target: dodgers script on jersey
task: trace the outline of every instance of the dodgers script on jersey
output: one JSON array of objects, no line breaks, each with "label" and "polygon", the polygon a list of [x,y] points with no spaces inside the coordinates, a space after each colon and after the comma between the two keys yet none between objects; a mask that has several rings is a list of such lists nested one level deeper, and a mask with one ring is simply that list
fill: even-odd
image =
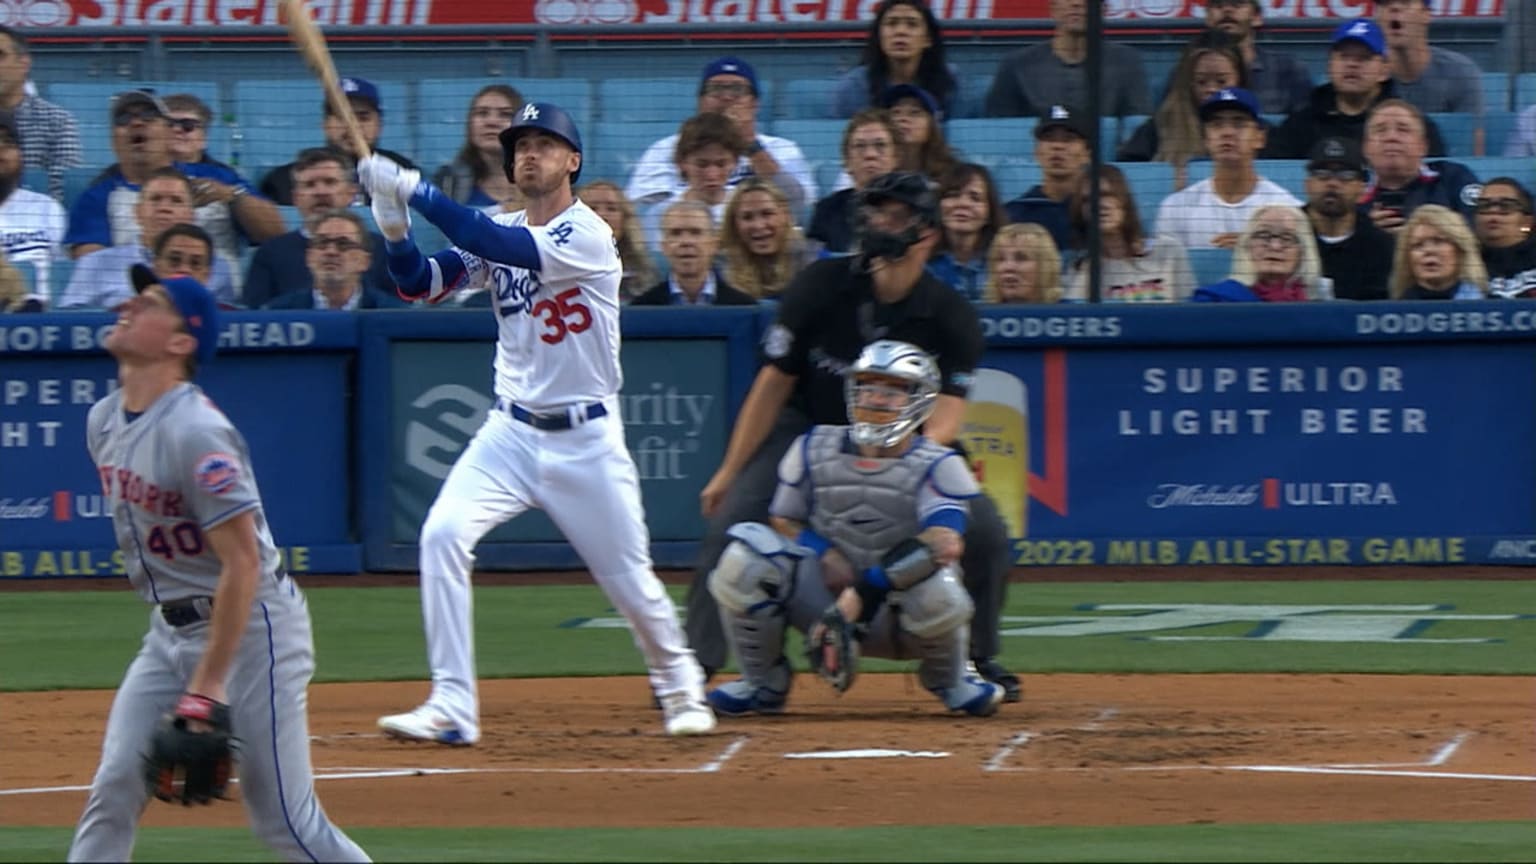
[{"label": "dodgers script on jersey", "polygon": [[280,559],[264,516],[246,442],[221,411],[194,384],[182,383],[155,401],[148,411],[130,421],[122,408],[122,390],[115,391],[92,406],[87,425],[87,443],[112,512],[114,529],[132,587],[149,603],[162,603],[215,594],[222,567],[204,536],[206,531],[244,512],[255,510],[262,576],[258,598],[276,590]]},{"label": "dodgers script on jersey", "polygon": [[497,224],[528,229],[537,248],[542,266],[536,272],[488,260],[454,247],[464,264],[467,276],[459,289],[484,287],[492,292],[499,325],[494,380],[496,395],[535,411],[606,400],[618,393],[623,381],[620,363],[620,287],[622,268],[610,226],[580,200],[542,226],[526,225],[526,210],[492,217]]}]

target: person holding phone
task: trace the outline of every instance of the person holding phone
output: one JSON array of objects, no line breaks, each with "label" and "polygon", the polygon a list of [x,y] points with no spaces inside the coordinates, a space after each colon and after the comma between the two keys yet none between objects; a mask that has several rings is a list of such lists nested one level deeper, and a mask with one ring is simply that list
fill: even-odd
[{"label": "person holding phone", "polygon": [[1475,174],[1466,165],[1448,160],[1426,160],[1428,145],[1424,115],[1406,100],[1390,99],[1377,104],[1367,115],[1363,151],[1372,175],[1359,204],[1360,214],[1383,230],[1397,234],[1416,208],[1426,204],[1437,204],[1458,212],[1472,225],[1481,187]]}]

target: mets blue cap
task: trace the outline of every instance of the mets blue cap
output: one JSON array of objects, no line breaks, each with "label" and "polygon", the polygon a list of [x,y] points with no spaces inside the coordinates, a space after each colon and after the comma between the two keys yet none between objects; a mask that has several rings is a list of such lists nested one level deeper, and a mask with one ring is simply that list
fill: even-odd
[{"label": "mets blue cap", "polygon": [[162,279],[144,264],[135,264],[130,269],[130,278],[136,293],[141,293],[151,286],[157,284],[163,287],[172,303],[183,318],[187,330],[197,341],[196,359],[200,368],[213,361],[218,341],[218,303],[211,292],[198,280],[185,274],[177,274]]}]

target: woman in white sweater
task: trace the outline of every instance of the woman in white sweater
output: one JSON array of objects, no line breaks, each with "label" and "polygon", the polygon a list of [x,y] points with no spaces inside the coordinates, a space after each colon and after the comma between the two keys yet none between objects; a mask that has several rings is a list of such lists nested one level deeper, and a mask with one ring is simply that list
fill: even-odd
[{"label": "woman in white sweater", "polygon": [[[1149,238],[1144,235],[1133,196],[1123,172],[1115,166],[1106,164],[1101,167],[1100,197],[1098,218],[1101,238],[1102,264],[1101,302],[1174,302],[1188,299],[1196,286],[1186,250],[1176,238],[1164,234]],[[1086,250],[1088,227],[1088,186],[1086,173],[1069,205],[1070,218],[1077,248]],[[1084,253],[1071,266],[1064,281],[1063,301],[1086,302],[1089,298],[1089,260]]]}]

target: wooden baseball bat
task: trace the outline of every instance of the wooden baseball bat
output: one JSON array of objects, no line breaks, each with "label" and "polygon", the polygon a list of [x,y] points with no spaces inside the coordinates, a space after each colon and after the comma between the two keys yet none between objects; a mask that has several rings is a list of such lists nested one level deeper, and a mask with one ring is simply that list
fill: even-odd
[{"label": "wooden baseball bat", "polygon": [[290,37],[300,54],[319,77],[327,100],[343,123],[358,160],[367,156],[372,152],[351,107],[350,101],[342,91],[334,64],[323,34],[310,15],[302,0],[281,0],[281,9],[286,15]]}]

